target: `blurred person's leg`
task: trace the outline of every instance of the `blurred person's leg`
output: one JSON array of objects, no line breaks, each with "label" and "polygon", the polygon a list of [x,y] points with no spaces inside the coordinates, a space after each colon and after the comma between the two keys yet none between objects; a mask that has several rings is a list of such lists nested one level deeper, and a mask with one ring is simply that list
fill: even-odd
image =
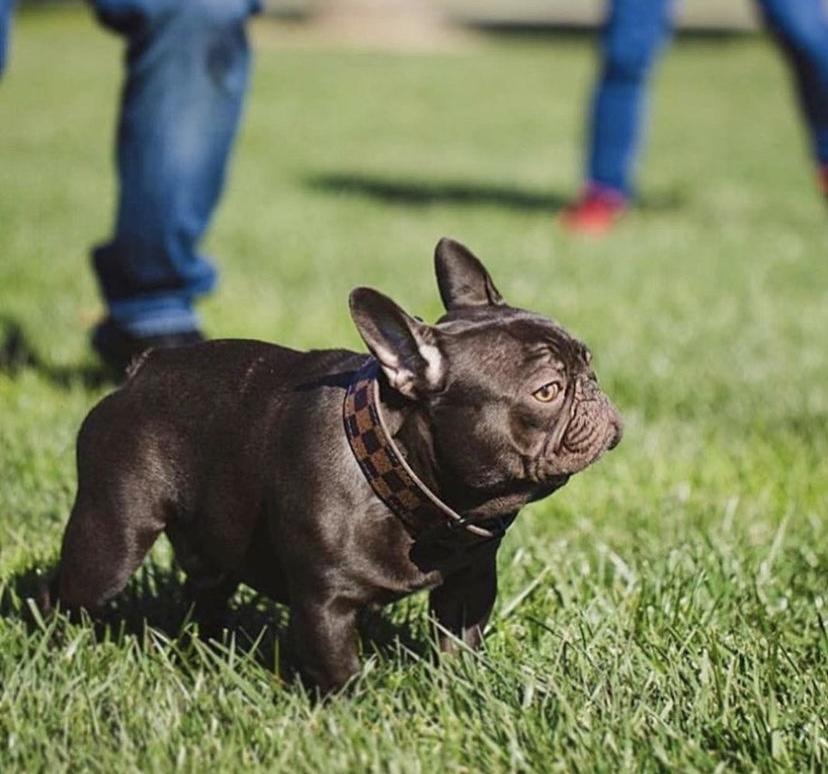
[{"label": "blurred person's leg", "polygon": [[587,179],[585,189],[579,202],[565,213],[564,222],[573,229],[600,232],[610,227],[623,210],[632,193],[632,180],[645,120],[648,79],[658,55],[672,33],[673,0],[610,0],[601,42],[601,59],[600,74],[593,98],[588,126]]},{"label": "blurred person's leg", "polygon": [[812,149],[816,162],[820,169],[820,179],[823,192],[828,196],[828,16],[822,0],[757,0],[767,24],[778,41],[790,64],[794,75],[800,102],[810,134]]},{"label": "blurred person's leg", "polygon": [[106,361],[118,367],[147,346],[173,345],[199,339],[199,322],[193,308],[194,299],[215,287],[217,270],[197,249],[222,190],[227,162],[237,128],[248,81],[249,61],[246,20],[257,8],[257,0],[95,0],[94,7],[101,21],[127,38],[126,73],[117,138],[118,204],[113,238],[93,251],[94,264],[109,316],[96,330],[92,343]]},{"label": "blurred person's leg", "polygon": [[14,0],[0,0],[0,75],[1,77],[5,69],[9,47],[9,41],[12,19],[12,14],[14,6]]}]

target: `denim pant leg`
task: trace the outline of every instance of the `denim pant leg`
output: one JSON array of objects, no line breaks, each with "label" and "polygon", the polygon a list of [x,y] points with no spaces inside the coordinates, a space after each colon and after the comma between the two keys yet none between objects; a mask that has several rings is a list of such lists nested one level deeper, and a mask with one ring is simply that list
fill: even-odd
[{"label": "denim pant leg", "polygon": [[588,157],[588,179],[591,184],[618,192],[626,196],[631,195],[633,170],[640,141],[646,103],[647,80],[657,55],[672,33],[673,0],[609,0],[608,14],[601,40],[601,71],[592,103]]},{"label": "denim pant leg", "polygon": [[767,24],[779,42],[792,69],[802,109],[810,132],[814,156],[819,164],[828,166],[828,20],[822,0],[757,0]]},{"label": "denim pant leg", "polygon": [[214,288],[217,273],[207,258],[196,251],[222,190],[226,165],[237,128],[248,81],[249,57],[245,21],[258,8],[253,0],[96,0],[95,7],[101,21],[127,38],[126,69],[117,139],[119,194],[114,237],[93,251],[94,265],[110,316],[123,328],[140,337],[185,331],[199,326],[192,306],[194,298]]},{"label": "denim pant leg", "polygon": [[9,40],[11,28],[13,10],[15,4],[15,0],[0,0],[0,75],[1,77],[5,69],[9,47]]}]

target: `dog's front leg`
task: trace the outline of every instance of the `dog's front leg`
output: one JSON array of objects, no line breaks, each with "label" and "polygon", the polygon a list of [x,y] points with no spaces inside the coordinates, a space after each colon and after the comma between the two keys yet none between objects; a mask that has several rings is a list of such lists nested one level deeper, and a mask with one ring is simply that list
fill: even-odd
[{"label": "dog's front leg", "polygon": [[307,599],[291,604],[291,615],[289,633],[291,648],[303,675],[323,693],[330,693],[344,686],[359,670],[357,621],[359,608],[350,601],[335,597]]},{"label": "dog's front leg", "polygon": [[475,557],[474,564],[446,578],[442,584],[431,592],[429,601],[430,611],[436,625],[439,647],[444,652],[455,652],[462,643],[475,650],[482,644],[484,629],[493,607],[497,591],[496,547],[485,556]]}]

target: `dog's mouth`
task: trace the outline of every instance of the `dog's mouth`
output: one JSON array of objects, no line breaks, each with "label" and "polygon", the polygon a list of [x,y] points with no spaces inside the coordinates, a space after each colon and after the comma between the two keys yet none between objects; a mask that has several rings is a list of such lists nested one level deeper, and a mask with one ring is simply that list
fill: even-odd
[{"label": "dog's mouth", "polygon": [[548,468],[549,476],[564,474],[570,475],[579,472],[595,462],[606,452],[615,448],[621,441],[623,434],[623,424],[617,412],[605,396],[599,396],[573,404],[566,426],[554,432],[548,447]]}]

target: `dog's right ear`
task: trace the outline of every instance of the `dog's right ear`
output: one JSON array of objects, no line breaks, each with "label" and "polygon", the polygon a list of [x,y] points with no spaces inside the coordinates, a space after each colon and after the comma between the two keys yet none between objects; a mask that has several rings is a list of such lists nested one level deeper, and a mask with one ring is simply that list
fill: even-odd
[{"label": "dog's right ear", "polygon": [[368,348],[379,363],[391,386],[409,399],[419,399],[427,393],[442,388],[445,376],[444,358],[437,344],[437,334],[433,328],[409,315],[391,299],[375,290],[368,288],[357,288],[350,293],[349,302],[351,315],[356,327]]},{"label": "dog's right ear", "polygon": [[506,304],[481,261],[464,245],[448,237],[442,237],[435,248],[435,271],[442,301],[447,311],[463,307],[488,306],[497,306]]}]

